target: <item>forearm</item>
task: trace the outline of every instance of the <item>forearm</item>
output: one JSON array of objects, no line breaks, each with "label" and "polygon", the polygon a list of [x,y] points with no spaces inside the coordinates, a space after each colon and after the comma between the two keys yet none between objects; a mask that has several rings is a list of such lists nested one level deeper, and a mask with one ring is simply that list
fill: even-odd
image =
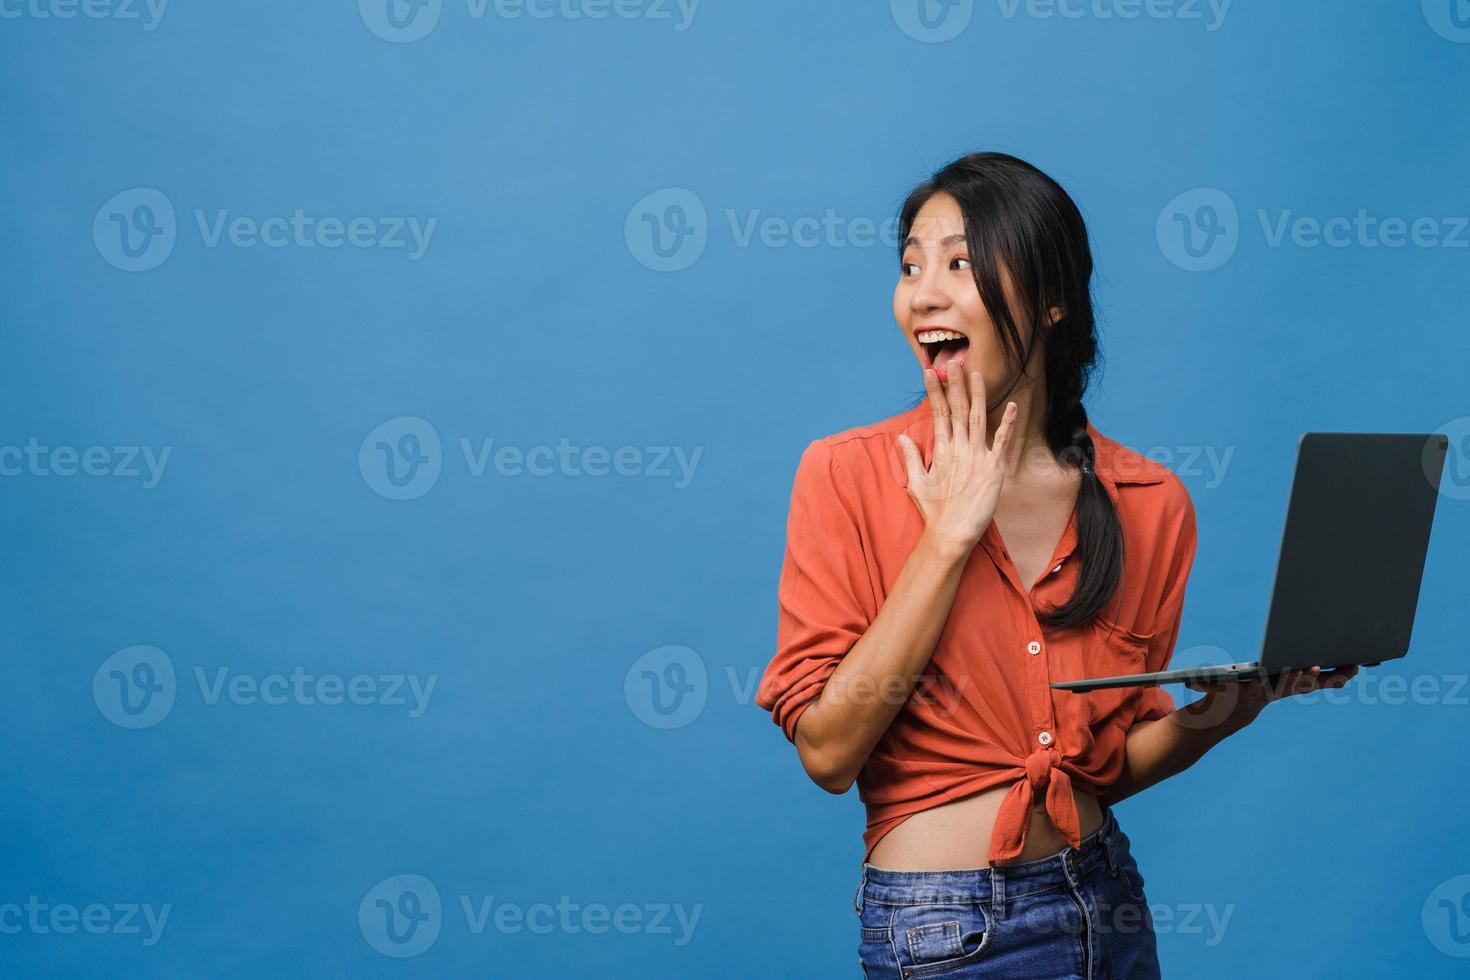
[{"label": "forearm", "polygon": [[1187,769],[1223,740],[1243,727],[1243,723],[1220,710],[1221,705],[1213,695],[1208,695],[1163,717],[1136,724],[1126,734],[1124,772],[1099,798],[1104,804],[1114,804]]},{"label": "forearm", "polygon": [[964,566],[973,547],[950,544],[926,532],[910,555],[874,620],[827,680],[820,695],[798,718],[795,741],[804,766],[814,780],[834,794],[847,791],[871,752],[908,699],[930,659],[949,614]]}]

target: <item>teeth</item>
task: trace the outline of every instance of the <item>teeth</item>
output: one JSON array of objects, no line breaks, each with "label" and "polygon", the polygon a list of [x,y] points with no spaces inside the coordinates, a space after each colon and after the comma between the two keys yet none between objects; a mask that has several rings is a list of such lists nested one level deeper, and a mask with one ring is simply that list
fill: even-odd
[{"label": "teeth", "polygon": [[964,335],[955,331],[943,330],[929,330],[917,333],[917,338],[920,343],[931,343],[949,340],[963,339]]}]

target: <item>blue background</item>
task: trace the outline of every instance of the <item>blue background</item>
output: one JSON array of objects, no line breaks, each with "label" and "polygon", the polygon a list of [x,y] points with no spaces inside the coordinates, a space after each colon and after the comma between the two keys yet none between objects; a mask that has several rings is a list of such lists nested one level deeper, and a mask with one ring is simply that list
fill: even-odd
[{"label": "blue background", "polygon": [[[1170,17],[1058,17],[981,2],[959,36],[935,44],[905,33],[890,5],[703,0],[692,20],[474,17],[454,0],[422,40],[388,42],[351,2],[215,4],[173,0],[153,31],[138,20],[41,17],[9,0],[1,24],[0,445],[172,447],[161,481],[23,470],[3,478],[0,902],[171,904],[162,940],[148,948],[137,935],[0,934],[5,976],[855,976],[861,802],[820,792],[750,693],[774,647],[775,593],[792,470],[810,439],[901,410],[920,382],[889,312],[897,259],[885,244],[742,245],[727,216],[890,218],[910,185],[961,152],[1003,148],[1052,172],[1081,203],[1094,239],[1106,369],[1088,402],[1098,428],[1179,468],[1195,500],[1201,536],[1176,663],[1256,655],[1298,435],[1304,430],[1447,431],[1454,436],[1410,657],[1378,673],[1462,679],[1470,488],[1466,237],[1459,247],[1272,247],[1257,215],[1447,217],[1470,214],[1470,51],[1430,4],[1233,3],[1222,22]],[[1157,906],[1232,909],[1223,942],[1173,929],[1159,935],[1166,976],[1428,976],[1470,971],[1470,949],[1420,919],[1433,890],[1470,870],[1465,834],[1470,707],[1465,689],[1430,703],[1281,704],[1187,772],[1117,807]],[[193,213],[266,216],[437,218],[422,259],[393,248],[209,247]],[[192,673],[437,676],[427,707],[207,702]],[[702,452],[688,485],[666,476],[473,474],[459,440],[519,446],[681,447]],[[692,942],[667,934],[470,931],[458,897],[526,905],[700,905]],[[413,959],[376,953],[357,911],[375,885],[399,873],[429,878],[444,902],[437,941]],[[108,656],[139,643],[163,650],[178,673],[173,709],[157,724],[133,731],[110,722],[92,680]],[[178,213],[174,249],[150,271],[124,272],[93,220],[115,194],[156,188]],[[414,499],[390,500],[358,451],[380,422],[422,417],[442,439],[438,482]],[[1172,199],[1218,187],[1240,211],[1233,253],[1216,269],[1189,272],[1157,223]],[[706,668],[702,710],[667,730],[624,685],[640,656],[674,644]],[[703,250],[686,268],[661,273],[635,241],[641,198],[683,187],[704,206]],[[1185,458],[1191,446],[1233,453],[1222,475]]]}]

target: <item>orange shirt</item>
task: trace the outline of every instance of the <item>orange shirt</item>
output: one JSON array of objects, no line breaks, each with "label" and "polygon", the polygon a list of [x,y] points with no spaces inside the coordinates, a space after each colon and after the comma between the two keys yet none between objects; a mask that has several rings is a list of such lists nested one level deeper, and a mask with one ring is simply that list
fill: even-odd
[{"label": "orange shirt", "polygon": [[[1009,782],[991,839],[990,860],[1012,859],[1022,852],[1033,798],[1043,793],[1046,810],[1070,846],[1080,846],[1080,825],[1073,788],[1098,795],[1123,772],[1125,732],[1135,723],[1168,715],[1176,705],[1162,688],[1124,688],[1081,694],[1049,688],[1052,681],[1166,669],[1177,638],[1187,580],[1196,550],[1195,512],[1187,489],[1171,470],[1106,437],[1090,425],[1098,477],[1117,507],[1125,548],[1123,578],[1101,617],[1057,631],[1040,626],[1035,610],[1060,607],[1073,592],[1079,564],[1075,510],[1045,570],[1028,596],[993,520],[971,554],[925,675],[867,760],[856,781],[867,810],[865,862],[879,839],[908,816]],[[780,585],[777,648],[757,690],[756,701],[794,742],[797,721],[840,661],[871,624],[921,535],[923,519],[906,491],[907,476],[895,437],[907,431],[929,463],[934,442],[928,401],[895,417],[814,441],[804,452],[795,476]]]}]

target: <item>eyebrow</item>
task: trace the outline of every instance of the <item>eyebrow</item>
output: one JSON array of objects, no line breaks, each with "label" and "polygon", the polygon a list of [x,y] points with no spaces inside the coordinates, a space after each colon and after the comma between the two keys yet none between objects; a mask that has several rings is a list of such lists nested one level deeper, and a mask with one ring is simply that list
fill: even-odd
[{"label": "eyebrow", "polygon": [[[965,234],[953,234],[942,239],[938,244],[942,247],[948,246],[954,244],[967,242]],[[903,248],[906,249],[911,245],[922,245],[921,241],[916,237],[911,235],[903,242]]]}]

